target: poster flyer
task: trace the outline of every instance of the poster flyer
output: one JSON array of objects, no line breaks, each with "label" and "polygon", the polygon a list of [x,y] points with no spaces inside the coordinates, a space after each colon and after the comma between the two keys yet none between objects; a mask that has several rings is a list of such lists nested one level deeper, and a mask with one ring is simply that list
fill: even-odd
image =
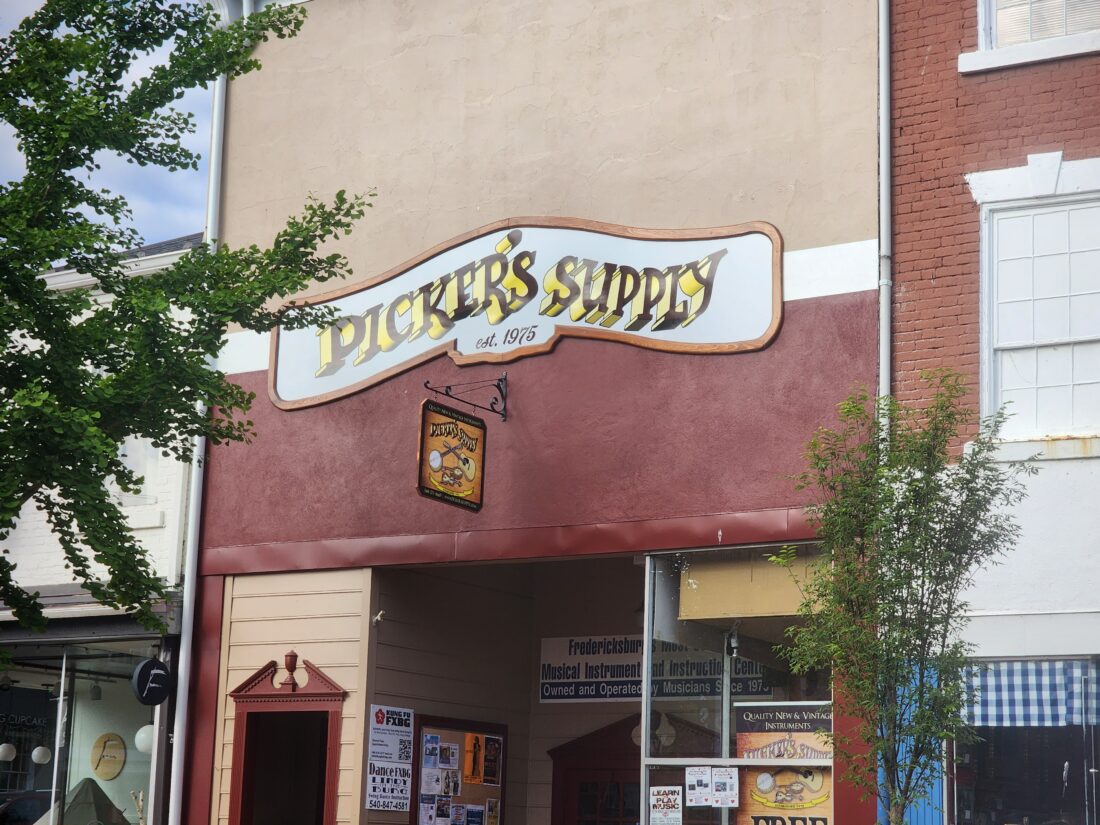
[{"label": "poster flyer", "polygon": [[489,785],[500,785],[503,741],[500,737],[485,735],[484,740],[484,749],[482,769],[483,783]]},{"label": "poster flyer", "polygon": [[395,811],[406,812],[410,811],[413,777],[412,763],[408,763],[375,761],[371,759],[368,763],[368,780],[367,809],[372,810]]},{"label": "poster flyer", "polygon": [[451,804],[451,825],[466,825],[466,804]]},{"label": "poster flyer", "polygon": [[461,770],[462,744],[447,742],[441,742],[439,746],[438,767],[443,768]]},{"label": "poster flyer", "polygon": [[649,821],[651,825],[683,825],[683,788],[679,786],[651,786],[649,803],[650,815]]},{"label": "poster flyer", "polygon": [[[832,748],[821,736],[832,729],[832,713],[830,704],[777,704],[739,705],[735,710],[737,754],[741,758],[823,760],[832,758]],[[832,772],[826,767],[754,767],[745,769],[745,798],[739,802],[736,825],[753,825],[761,819],[794,816],[832,821]]]},{"label": "poster flyer", "polygon": [[[469,784],[483,784],[484,741],[486,737],[481,734],[465,733],[463,781]],[[469,816],[469,809],[467,815]]]},{"label": "poster flyer", "polygon": [[713,800],[714,807],[729,808],[735,808],[739,806],[739,769],[735,767],[713,767],[712,772]]},{"label": "poster flyer", "polygon": [[383,762],[394,762],[411,763],[413,758],[412,750],[413,734],[413,711],[409,709],[378,705],[371,705],[371,711],[369,737],[368,760]]},{"label": "poster flyer", "polygon": [[421,774],[420,786],[419,793],[426,795],[437,795],[442,793],[442,778],[440,769],[422,769]]},{"label": "poster flyer", "polygon": [[461,772],[456,769],[445,769],[441,768],[440,770],[442,777],[442,790],[439,792],[446,796],[460,796],[462,792],[461,789]]},{"label": "poster flyer", "polygon": [[685,766],[686,805],[690,807],[712,806],[712,768],[708,766]]},{"label": "poster flyer", "polygon": [[451,825],[451,801],[450,797],[444,796],[436,796],[435,825]]},{"label": "poster flyer", "polygon": [[422,768],[435,768],[439,767],[439,761],[440,739],[439,735],[425,734],[423,738],[422,763]]},{"label": "poster flyer", "polygon": [[434,796],[430,795],[419,795],[419,810],[418,825],[435,825],[436,800]]},{"label": "poster flyer", "polygon": [[466,825],[485,825],[485,810],[484,806],[476,805],[467,805],[466,810]]},{"label": "poster flyer", "polygon": [[485,821],[485,825],[500,825],[500,800],[495,798],[489,798],[486,800]]}]

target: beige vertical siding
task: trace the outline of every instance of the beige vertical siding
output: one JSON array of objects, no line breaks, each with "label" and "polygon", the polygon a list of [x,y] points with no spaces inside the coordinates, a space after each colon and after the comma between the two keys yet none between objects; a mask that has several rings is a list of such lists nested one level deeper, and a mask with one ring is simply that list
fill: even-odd
[{"label": "beige vertical siding", "polygon": [[215,749],[214,788],[211,816],[212,825],[228,823],[234,727],[234,703],[226,694],[271,659],[281,663],[283,655],[291,649],[310,661],[349,692],[344,705],[340,742],[337,823],[357,823],[361,792],[366,656],[369,634],[369,606],[370,570],[346,570],[230,577],[226,580],[219,694],[221,699]]}]

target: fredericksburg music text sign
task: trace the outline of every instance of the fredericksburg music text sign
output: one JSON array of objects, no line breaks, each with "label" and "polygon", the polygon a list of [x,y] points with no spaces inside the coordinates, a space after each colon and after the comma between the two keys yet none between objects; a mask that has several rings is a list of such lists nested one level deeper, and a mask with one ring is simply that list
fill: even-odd
[{"label": "fredericksburg music text sign", "polygon": [[507,220],[454,239],[377,278],[310,300],[335,306],[339,320],[330,327],[275,331],[272,340],[271,397],[278,406],[288,409],[313,405],[355,392],[446,352],[458,364],[507,361],[549,351],[560,336],[596,338],[672,352],[733,352],[760,349],[769,343],[779,328],[781,312],[781,237],[773,225],[758,222],[712,229],[671,231],[647,230],[566,219],[532,218]]}]

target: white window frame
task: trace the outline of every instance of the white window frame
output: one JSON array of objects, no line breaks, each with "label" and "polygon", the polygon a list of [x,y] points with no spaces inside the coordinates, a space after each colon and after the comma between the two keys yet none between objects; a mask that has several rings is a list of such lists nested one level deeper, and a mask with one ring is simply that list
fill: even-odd
[{"label": "white window frame", "polygon": [[963,74],[982,72],[1007,67],[1041,62],[1074,56],[1100,52],[1100,29],[1086,32],[1064,35],[1000,47],[994,46],[993,27],[994,16],[992,5],[996,0],[978,0],[978,50],[961,53],[958,58],[958,71]]},{"label": "white window frame", "polygon": [[[966,178],[973,197],[981,208],[980,237],[980,406],[982,415],[990,415],[1000,406],[993,331],[994,323],[993,281],[996,271],[993,219],[999,213],[1089,202],[1100,203],[1100,158],[1063,162],[1061,152],[1028,155],[1028,166],[968,174]],[[1100,455],[1100,434],[1082,433],[1053,439],[1037,434],[1014,440],[1022,449],[1002,451],[1009,460],[1038,454],[1040,458],[1078,458],[1083,454],[1077,447],[1081,441],[1091,442],[1084,454]]]}]

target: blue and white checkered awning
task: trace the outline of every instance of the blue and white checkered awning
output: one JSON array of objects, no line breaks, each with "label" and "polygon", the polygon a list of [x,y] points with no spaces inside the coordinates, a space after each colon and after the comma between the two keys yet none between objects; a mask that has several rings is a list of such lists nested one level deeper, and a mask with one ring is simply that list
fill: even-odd
[{"label": "blue and white checkered awning", "polygon": [[969,724],[978,727],[1053,727],[1100,723],[1100,669],[1095,662],[1080,660],[1015,660],[982,662],[967,670],[964,676],[973,693],[964,715]]}]

